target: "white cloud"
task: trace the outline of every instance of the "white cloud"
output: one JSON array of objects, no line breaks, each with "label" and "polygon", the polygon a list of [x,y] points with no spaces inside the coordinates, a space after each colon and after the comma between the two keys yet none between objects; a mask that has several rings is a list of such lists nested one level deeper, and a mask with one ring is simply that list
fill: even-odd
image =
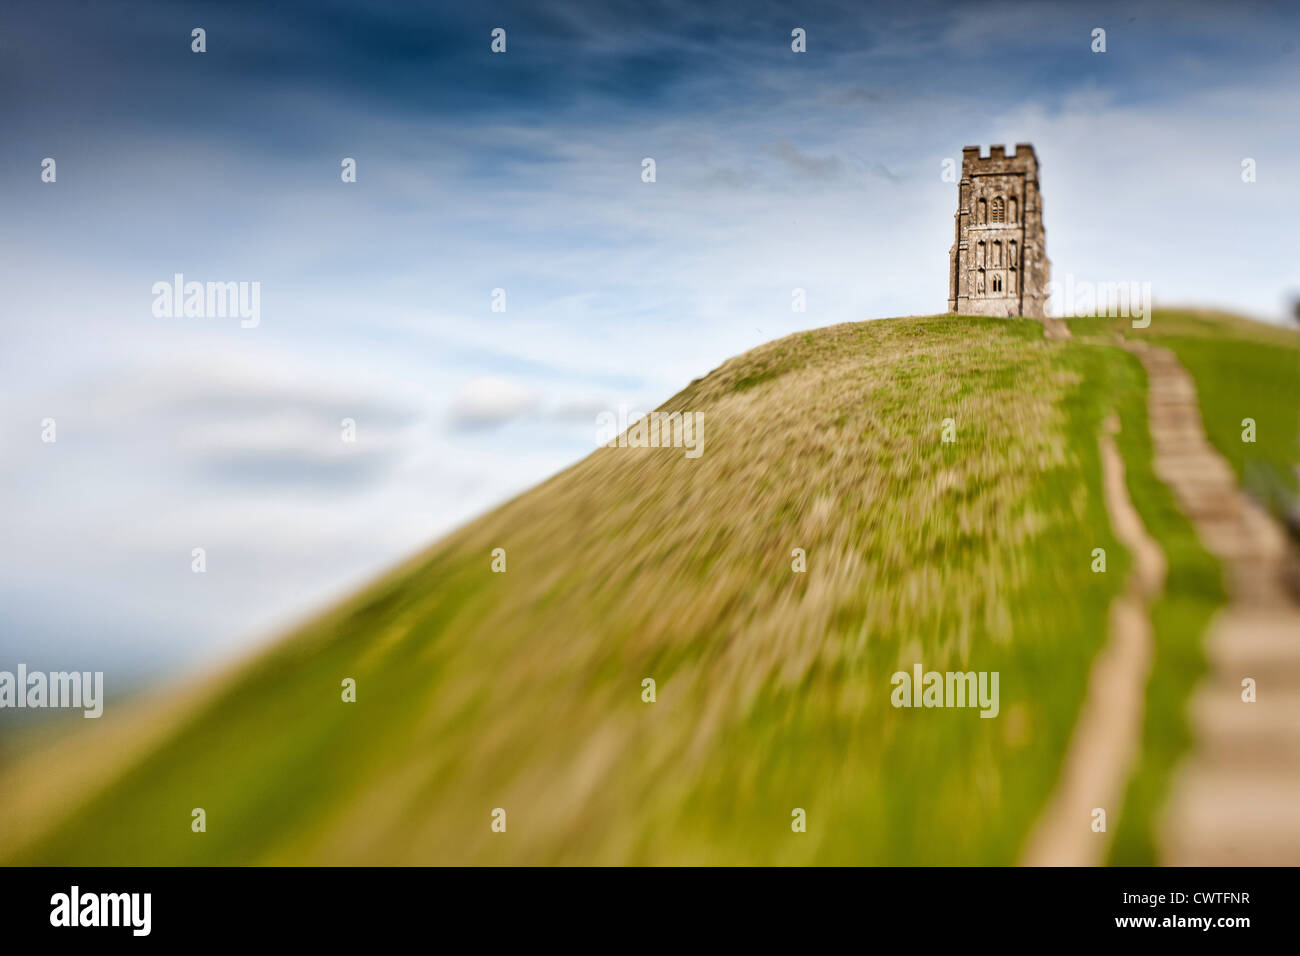
[{"label": "white cloud", "polygon": [[536,396],[526,388],[513,381],[500,377],[486,376],[470,380],[461,389],[451,409],[451,421],[457,426],[463,428],[479,428],[501,425],[536,409],[537,405]]}]

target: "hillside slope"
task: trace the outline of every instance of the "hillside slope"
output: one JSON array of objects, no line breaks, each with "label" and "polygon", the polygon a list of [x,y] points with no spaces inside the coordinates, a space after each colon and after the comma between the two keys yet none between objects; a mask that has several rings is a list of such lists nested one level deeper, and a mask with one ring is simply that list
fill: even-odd
[{"label": "hillside slope", "polygon": [[[703,455],[689,460],[680,449],[606,448],[444,540],[347,603],[285,639],[231,679],[73,811],[0,840],[6,863],[1011,863],[1052,786],[1082,697],[1090,659],[1105,637],[1107,604],[1122,586],[1128,558],[1111,535],[1100,488],[1097,435],[1118,386],[1141,384],[1135,363],[1083,342],[1046,342],[1037,322],[935,317],[842,325],[780,339],[729,361],[661,406],[703,415]],[[893,708],[890,675],[920,662],[926,669],[1000,672],[1000,716],[985,721],[976,709]],[[1108,573],[1091,572],[1093,548],[1107,549]],[[357,703],[339,699],[343,678],[357,680]],[[506,549],[507,573],[491,572],[492,549]],[[194,807],[207,811],[206,833],[190,831]],[[507,811],[507,833],[491,832],[493,809]],[[793,809],[807,811],[807,833],[791,832]],[[10,792],[25,785],[14,765],[2,772]],[[657,682],[657,701],[642,702],[643,679]],[[807,552],[807,572],[792,571],[794,548]],[[944,419],[953,419],[956,442],[941,441]]]}]

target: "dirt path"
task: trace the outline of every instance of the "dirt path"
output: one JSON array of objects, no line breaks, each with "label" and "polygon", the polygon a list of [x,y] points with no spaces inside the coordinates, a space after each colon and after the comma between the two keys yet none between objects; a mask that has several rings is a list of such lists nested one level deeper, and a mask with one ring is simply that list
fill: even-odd
[{"label": "dirt path", "polygon": [[1108,641],[1093,663],[1083,706],[1067,751],[1057,788],[1031,834],[1021,860],[1028,866],[1080,866],[1101,864],[1110,841],[1106,835],[1092,830],[1094,807],[1106,810],[1108,831],[1113,831],[1141,737],[1145,692],[1154,652],[1148,605],[1164,586],[1166,566],[1163,552],[1147,532],[1126,488],[1124,463],[1112,437],[1120,426],[1113,415],[1100,439],[1106,505],[1115,534],[1134,557],[1134,566],[1124,593],[1111,603]]},{"label": "dirt path", "polygon": [[1045,337],[1050,340],[1059,340],[1072,339],[1073,337],[1068,325],[1061,319],[1043,316],[1038,319],[1043,325],[1045,330]]},{"label": "dirt path", "polygon": [[[1194,738],[1193,750],[1176,774],[1159,836],[1162,863],[1178,865],[1300,864],[1300,605],[1286,590],[1282,577],[1296,556],[1280,527],[1239,489],[1235,474],[1205,437],[1193,380],[1170,351],[1135,341],[1124,345],[1140,357],[1149,377],[1149,418],[1154,447],[1156,473],[1170,488],[1206,548],[1222,560],[1230,601],[1213,620],[1207,644],[1210,671],[1192,697],[1190,713]],[[1257,681],[1257,703],[1242,701],[1244,678]]]}]

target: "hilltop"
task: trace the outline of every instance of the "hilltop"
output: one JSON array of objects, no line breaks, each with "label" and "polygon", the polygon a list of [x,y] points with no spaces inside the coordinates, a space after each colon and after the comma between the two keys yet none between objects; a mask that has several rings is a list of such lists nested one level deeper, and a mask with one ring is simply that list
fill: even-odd
[{"label": "hilltop", "polygon": [[[145,716],[119,718],[0,767],[0,790],[21,824],[0,837],[4,862],[61,864],[428,863],[1014,863],[1055,786],[1087,688],[1090,664],[1107,639],[1109,605],[1123,593],[1132,560],[1107,515],[1098,439],[1114,414],[1134,505],[1169,558],[1169,607],[1156,606],[1157,665],[1176,659],[1168,677],[1152,683],[1143,752],[1114,852],[1134,860],[1154,853],[1152,830],[1175,761],[1189,744],[1180,712],[1201,668],[1199,638],[1221,597],[1218,569],[1152,469],[1142,363],[1112,342],[1121,325],[1080,319],[1072,341],[1047,341],[1037,321],[937,316],[840,325],[788,336],[728,361],[660,406],[703,416],[705,443],[698,459],[677,448],[605,448],[453,534],[239,668]],[[1174,347],[1202,390],[1209,436],[1245,475],[1254,462],[1285,487],[1300,427],[1286,370],[1300,368],[1296,335],[1234,320],[1157,313],[1144,337]],[[921,663],[926,670],[1000,672],[1000,716],[986,721],[976,711],[893,708],[889,675]],[[1256,457],[1233,444],[1243,401],[1261,424]],[[68,756],[94,752],[97,770],[78,771]],[[206,810],[207,832],[191,832],[191,810]],[[490,830],[494,808],[507,813],[507,833]],[[341,701],[343,679],[356,680],[356,703]],[[794,809],[806,811],[807,833],[791,832]],[[492,571],[493,549],[505,549],[507,571]],[[1096,548],[1107,552],[1106,572],[1094,571]]]}]

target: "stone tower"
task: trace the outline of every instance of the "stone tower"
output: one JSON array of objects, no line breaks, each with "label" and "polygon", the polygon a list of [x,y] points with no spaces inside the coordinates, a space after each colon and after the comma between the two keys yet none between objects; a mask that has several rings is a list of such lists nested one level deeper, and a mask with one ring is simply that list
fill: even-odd
[{"label": "stone tower", "polygon": [[954,242],[950,254],[948,312],[973,315],[1045,317],[1051,266],[1046,254],[1037,158],[1031,144],[1017,143],[1012,156],[1006,156],[1004,145],[991,145],[989,157],[981,157],[979,147],[964,146]]}]

